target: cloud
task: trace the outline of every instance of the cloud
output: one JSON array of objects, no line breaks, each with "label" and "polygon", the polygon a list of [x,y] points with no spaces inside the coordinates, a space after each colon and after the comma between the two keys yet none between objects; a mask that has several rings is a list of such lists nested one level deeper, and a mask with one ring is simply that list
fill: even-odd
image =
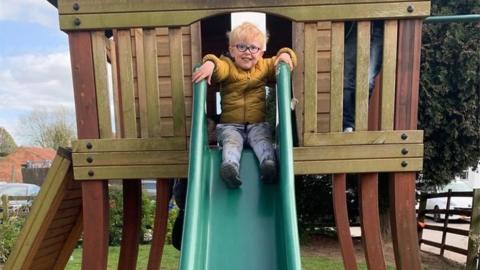
[{"label": "cloud", "polygon": [[45,54],[30,54],[15,56],[0,57],[0,97],[0,107],[3,110],[28,111],[39,106],[54,107],[60,105],[66,107],[73,107],[73,91],[69,56],[68,52]]},{"label": "cloud", "polygon": [[56,8],[49,3],[45,0],[0,0],[0,21],[15,21],[35,23],[48,27],[52,28],[58,28],[58,17]]}]

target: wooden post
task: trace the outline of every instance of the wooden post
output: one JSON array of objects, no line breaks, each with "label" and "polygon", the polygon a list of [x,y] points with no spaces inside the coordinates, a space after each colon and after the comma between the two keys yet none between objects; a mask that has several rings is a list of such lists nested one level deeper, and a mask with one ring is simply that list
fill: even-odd
[{"label": "wooden post", "polygon": [[3,195],[1,198],[3,213],[3,223],[7,222],[8,220],[8,213],[9,209],[8,202],[8,197],[7,195]]},{"label": "wooden post", "polygon": [[[100,135],[99,130],[95,87],[94,68],[92,56],[92,45],[90,32],[86,31],[68,33],[73,77],[74,91],[78,136],[79,139],[86,139],[99,138]],[[83,212],[83,224],[84,229],[83,240],[83,246],[82,269],[86,270],[91,269],[107,269],[108,245],[108,228],[109,224],[108,203],[108,196],[107,181],[103,181],[99,180],[82,182]]]},{"label": "wooden post", "polygon": [[[423,194],[422,193],[420,200],[418,212],[417,214],[418,218],[417,217],[418,222],[419,222],[423,223],[425,218],[425,214],[424,212],[426,208],[426,202],[427,200],[425,195]],[[418,228],[418,232],[419,248],[420,246],[422,241],[423,233],[423,226],[420,226],[420,228]]]},{"label": "wooden post", "polygon": [[451,195],[452,191],[450,188],[448,191],[446,207],[445,212],[443,228],[442,233],[442,238],[440,251],[440,255],[443,256],[444,254],[446,238],[447,231],[448,225],[448,218],[450,210]]},{"label": "wooden post", "polygon": [[476,270],[476,265],[479,259],[480,239],[480,189],[474,189],[473,195],[472,212],[471,217],[470,230],[468,244],[468,252],[466,266],[465,270]]},{"label": "wooden post", "polygon": [[349,223],[346,200],[346,174],[334,174],[332,179],[333,199],[333,203],[335,220],[339,242],[340,244],[344,267],[347,270],[356,270],[357,266],[356,261],[353,244],[351,237]]},{"label": "wooden post", "polygon": [[[420,62],[421,35],[422,21],[418,19],[414,20],[400,20],[398,32],[398,52],[395,112],[395,122],[394,126],[395,130],[413,130],[417,128],[418,97]],[[392,238],[394,246],[396,265],[397,269],[402,270],[421,270],[421,265],[416,226],[417,224],[415,212],[415,184],[416,174],[412,172],[407,173],[395,173],[391,174],[389,185],[390,189],[390,196],[391,216]]]}]

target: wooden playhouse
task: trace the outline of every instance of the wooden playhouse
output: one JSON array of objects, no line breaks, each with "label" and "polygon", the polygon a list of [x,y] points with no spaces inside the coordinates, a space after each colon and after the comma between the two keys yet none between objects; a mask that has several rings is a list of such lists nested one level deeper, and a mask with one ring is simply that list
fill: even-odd
[{"label": "wooden playhouse", "polygon": [[[61,29],[69,35],[78,135],[71,152],[60,150],[5,269],[63,269],[77,241],[83,232],[83,269],[106,269],[108,250],[108,179],[123,179],[124,209],[124,223],[119,264],[119,269],[135,269],[138,251],[141,204],[141,185],[139,179],[157,179],[157,208],[148,269],[159,269],[166,230],[171,179],[188,177],[188,155],[193,99],[191,79],[192,69],[206,52],[222,53],[227,44],[225,33],[229,28],[229,14],[240,10],[267,13],[267,27],[272,37],[269,47],[271,54],[283,46],[293,47],[299,58],[299,64],[292,74],[293,96],[297,102],[294,110],[296,145],[293,150],[294,174],[333,174],[333,192],[335,217],[345,268],[356,269],[356,261],[349,229],[345,194],[347,173],[359,173],[359,184],[362,232],[366,259],[369,269],[386,269],[382,248],[378,204],[378,172],[389,172],[392,234],[397,269],[421,269],[415,217],[415,173],[422,169],[423,151],[423,131],[416,130],[422,21],[430,12],[430,1],[369,0],[237,1],[178,0],[174,1],[134,0],[48,0],[58,8]],[[356,132],[342,133],[344,34],[346,21],[358,21],[356,84]],[[370,25],[373,19],[384,20],[384,42],[382,71],[372,101],[368,97],[368,80]],[[209,116],[215,117],[215,95],[213,90],[208,96],[207,109]],[[109,84],[114,96],[109,95]]]}]

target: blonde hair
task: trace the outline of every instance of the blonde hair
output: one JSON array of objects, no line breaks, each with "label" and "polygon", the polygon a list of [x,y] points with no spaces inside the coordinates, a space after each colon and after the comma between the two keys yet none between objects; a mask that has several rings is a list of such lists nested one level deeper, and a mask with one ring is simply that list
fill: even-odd
[{"label": "blonde hair", "polygon": [[235,45],[234,42],[244,39],[250,39],[258,41],[261,45],[261,49],[263,50],[268,40],[268,36],[261,31],[256,25],[248,22],[245,22],[240,25],[234,28],[231,32],[227,33],[227,35],[229,39],[229,45],[231,46]]}]

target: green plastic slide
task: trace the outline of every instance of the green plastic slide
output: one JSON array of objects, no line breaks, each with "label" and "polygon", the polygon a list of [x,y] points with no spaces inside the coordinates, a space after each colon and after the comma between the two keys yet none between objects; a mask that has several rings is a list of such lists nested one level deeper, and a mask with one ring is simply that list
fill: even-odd
[{"label": "green plastic slide", "polygon": [[288,65],[281,62],[277,68],[277,90],[279,121],[277,136],[279,167],[279,183],[272,185],[264,184],[260,179],[258,162],[252,150],[244,150],[242,157],[240,175],[243,183],[239,189],[228,189],[219,176],[219,169],[221,162],[221,152],[217,149],[210,149],[207,142],[205,104],[206,100],[206,82],[202,81],[194,86],[194,102],[190,149],[189,181],[180,267],[181,270],[301,270],[294,188],[293,150],[290,103],[291,93],[290,71]]}]

